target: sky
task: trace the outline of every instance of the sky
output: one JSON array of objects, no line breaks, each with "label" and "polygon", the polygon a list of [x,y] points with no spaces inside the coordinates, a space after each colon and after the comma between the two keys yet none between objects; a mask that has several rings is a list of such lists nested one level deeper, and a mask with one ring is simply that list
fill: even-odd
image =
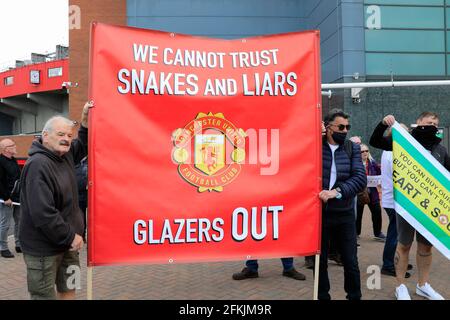
[{"label": "sky", "polygon": [[68,46],[68,0],[0,0],[0,70],[10,66],[14,66],[15,59],[19,60],[30,59],[32,52],[44,54],[54,52],[57,44]]}]

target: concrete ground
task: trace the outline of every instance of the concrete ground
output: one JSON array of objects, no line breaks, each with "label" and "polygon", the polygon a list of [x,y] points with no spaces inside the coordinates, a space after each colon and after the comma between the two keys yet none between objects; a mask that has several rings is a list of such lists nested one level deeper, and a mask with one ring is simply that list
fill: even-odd
[{"label": "concrete ground", "polygon": [[[295,268],[307,276],[306,281],[299,281],[281,276],[282,268],[280,259],[260,260],[259,278],[235,281],[230,278],[232,274],[241,270],[244,265],[243,261],[211,263],[200,263],[173,265],[151,265],[95,267],[93,271],[93,298],[102,300],[119,299],[131,299],[170,300],[174,299],[187,300],[307,300],[313,299],[313,280],[312,271],[304,268],[304,257],[296,257]],[[363,219],[363,227],[358,254],[361,277],[363,300],[393,300],[396,281],[394,277],[381,275],[380,287],[376,289],[376,283],[373,279],[374,272],[381,263],[384,243],[373,240],[370,213],[366,207]],[[0,258],[0,300],[28,299],[25,265],[21,254],[16,254],[16,258],[10,259]],[[446,298],[450,300],[450,262],[434,248],[432,271],[430,278],[431,285]],[[345,299],[343,268],[330,261],[329,273],[331,288],[332,299]],[[414,244],[410,260],[414,267],[411,278],[408,279],[407,285],[413,300],[424,300],[415,294],[417,275],[415,256],[416,247]],[[77,299],[86,299],[86,250],[81,251],[82,271],[81,289],[77,294]],[[383,212],[383,233],[387,230],[387,215]],[[9,237],[10,249],[14,248],[13,238]],[[375,284],[374,288],[369,284]]]}]

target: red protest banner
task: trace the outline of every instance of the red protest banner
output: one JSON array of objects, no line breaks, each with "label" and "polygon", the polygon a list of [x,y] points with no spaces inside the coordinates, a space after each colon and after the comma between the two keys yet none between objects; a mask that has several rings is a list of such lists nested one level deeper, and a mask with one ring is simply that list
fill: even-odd
[{"label": "red protest banner", "polygon": [[235,260],[253,258],[272,258],[316,254],[320,247],[320,219],[321,161],[319,33],[315,31],[284,34],[236,40],[209,39],[149,30],[93,23],[91,33],[90,95],[95,104],[90,116],[89,135],[89,230],[88,265]]}]

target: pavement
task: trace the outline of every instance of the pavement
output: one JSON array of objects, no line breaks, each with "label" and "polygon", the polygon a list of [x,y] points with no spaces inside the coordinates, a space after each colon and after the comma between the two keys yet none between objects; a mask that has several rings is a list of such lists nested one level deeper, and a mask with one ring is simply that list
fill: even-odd
[{"label": "pavement", "polygon": [[[244,266],[244,261],[181,264],[175,265],[100,266],[93,269],[93,299],[104,300],[273,300],[311,300],[313,296],[313,271],[305,268],[303,257],[295,257],[295,268],[306,275],[306,281],[300,281],[282,276],[282,265],[279,259],[259,260],[259,278],[236,281],[231,279],[232,274],[241,270]],[[394,300],[396,281],[394,277],[378,274],[381,262],[384,243],[372,239],[372,223],[367,206],[363,218],[363,228],[360,241],[361,247],[357,250],[361,275],[362,296],[364,300]],[[12,259],[0,258],[0,300],[29,300],[26,281],[26,270],[22,255],[15,253],[16,257]],[[433,251],[433,261],[430,282],[434,289],[442,294],[446,299],[450,299],[450,262],[434,248]],[[345,300],[343,268],[330,261],[329,272],[332,299]],[[416,247],[414,243],[409,260],[414,266],[411,278],[407,279],[407,285],[413,300],[425,300],[414,293],[417,280],[416,257]],[[86,299],[86,248],[81,251],[81,289],[77,291],[77,299],[82,300]],[[386,233],[388,220],[387,215],[383,212],[383,232]],[[9,248],[14,249],[13,237],[9,237]]]}]

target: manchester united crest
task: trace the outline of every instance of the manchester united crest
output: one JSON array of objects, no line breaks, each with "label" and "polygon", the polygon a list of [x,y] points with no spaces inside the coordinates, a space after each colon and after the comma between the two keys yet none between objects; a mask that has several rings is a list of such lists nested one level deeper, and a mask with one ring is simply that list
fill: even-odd
[{"label": "manchester united crest", "polygon": [[224,186],[229,184],[235,180],[241,171],[241,164],[245,159],[245,132],[241,129],[236,128],[230,121],[226,119],[222,113],[211,114],[213,113],[200,113],[183,128],[176,129],[172,136],[174,144],[174,149],[172,155],[173,159],[178,165],[178,171],[181,177],[189,183],[197,187],[199,192],[211,191],[215,191],[219,192],[223,191]]}]

